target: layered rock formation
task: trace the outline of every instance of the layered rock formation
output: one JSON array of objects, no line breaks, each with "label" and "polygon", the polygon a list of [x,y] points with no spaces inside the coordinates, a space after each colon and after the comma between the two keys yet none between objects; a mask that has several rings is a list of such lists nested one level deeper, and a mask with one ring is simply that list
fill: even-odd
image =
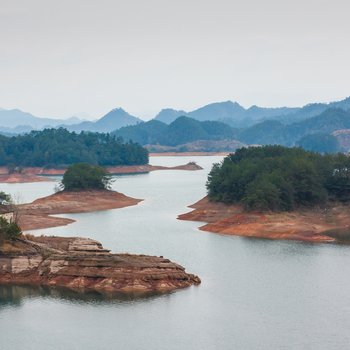
[{"label": "layered rock formation", "polygon": [[177,289],[199,284],[201,280],[197,276],[186,273],[183,267],[162,257],[125,254],[113,254],[108,250],[104,249],[99,242],[85,238],[37,237],[30,236],[14,242],[6,242],[0,245],[0,284],[22,284],[64,287],[74,290],[83,291],[116,292],[167,292]]}]

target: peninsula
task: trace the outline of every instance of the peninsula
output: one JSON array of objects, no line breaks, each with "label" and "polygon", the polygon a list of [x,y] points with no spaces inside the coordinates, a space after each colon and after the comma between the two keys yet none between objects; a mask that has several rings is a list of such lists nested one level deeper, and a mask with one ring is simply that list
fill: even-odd
[{"label": "peninsula", "polygon": [[242,205],[231,205],[209,201],[208,197],[206,197],[189,207],[195,210],[178,216],[180,220],[198,221],[207,223],[199,228],[200,230],[220,234],[257,238],[274,239],[295,240],[308,242],[331,243],[337,243],[350,242],[350,225],[349,206],[340,204],[327,208],[313,208],[296,210],[288,212],[256,211],[246,211]]},{"label": "peninsula", "polygon": [[62,226],[75,222],[76,221],[72,219],[50,216],[58,214],[81,213],[104,210],[122,208],[135,205],[143,200],[130,197],[118,192],[107,190],[87,190],[85,191],[62,191],[43,198],[36,199],[32,203],[24,204],[18,206],[19,218],[19,224],[24,231],[53,227]]},{"label": "peninsula", "polygon": [[110,190],[112,181],[111,174],[106,171],[103,167],[91,165],[84,163],[79,163],[71,166],[67,169],[63,176],[60,186],[62,190],[56,193],[46,197],[40,198],[28,204],[23,204],[16,207],[18,222],[22,230],[29,230],[45,228],[66,225],[75,221],[70,219],[53,217],[49,215],[72,213],[79,213],[119,208],[135,205],[141,201],[140,199],[131,198],[115,191]]},{"label": "peninsula", "polygon": [[299,148],[287,148],[280,146],[265,146],[259,147],[243,148],[225,158],[222,163],[214,165],[207,182],[208,196],[191,206],[195,211],[179,216],[179,219],[208,222],[199,229],[211,232],[249,237],[299,240],[311,242],[350,242],[350,218],[349,214],[350,204],[350,158],[342,154],[326,155],[305,151]]},{"label": "peninsula", "polygon": [[27,235],[12,241],[7,241],[0,244],[0,284],[6,284],[39,285],[53,287],[63,287],[80,292],[93,291],[104,293],[123,292],[127,293],[168,292],[178,289],[200,284],[201,282],[198,276],[186,273],[183,267],[162,257],[126,254],[113,254],[102,247],[101,243],[87,238],[40,237],[36,237]]}]

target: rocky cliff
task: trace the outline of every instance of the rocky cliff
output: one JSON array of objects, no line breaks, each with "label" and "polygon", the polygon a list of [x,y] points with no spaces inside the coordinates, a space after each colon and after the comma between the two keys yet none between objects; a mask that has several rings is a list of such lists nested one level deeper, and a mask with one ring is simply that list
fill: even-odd
[{"label": "rocky cliff", "polygon": [[90,239],[82,238],[40,237],[27,236],[26,238],[12,242],[6,242],[0,245],[0,284],[22,284],[64,287],[80,291],[119,292],[151,292],[155,291],[164,292],[199,284],[201,280],[197,276],[186,273],[183,267],[162,257],[125,254],[113,254],[102,247],[101,243]]}]

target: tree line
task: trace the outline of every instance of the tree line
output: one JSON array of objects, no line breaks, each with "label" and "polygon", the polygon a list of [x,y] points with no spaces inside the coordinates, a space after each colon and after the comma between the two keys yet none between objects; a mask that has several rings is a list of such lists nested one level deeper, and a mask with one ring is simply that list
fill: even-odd
[{"label": "tree line", "polygon": [[144,145],[151,144],[158,144],[168,146],[175,146],[184,144],[199,140],[221,140],[234,139],[236,136],[235,129],[224,123],[217,121],[200,121],[184,116],[179,117],[169,125],[166,124],[157,120],[153,120],[135,125],[123,127],[113,132],[113,134],[126,140],[132,140]]},{"label": "tree line", "polygon": [[242,148],[225,158],[222,162],[214,165],[208,177],[207,186],[209,199],[230,204],[235,203],[242,203],[247,210],[262,210],[285,211],[293,210],[299,207],[324,205],[331,201],[339,201],[348,202],[350,198],[350,158],[343,154],[322,154],[306,151],[300,148],[288,148],[281,146],[265,146],[259,147]]}]

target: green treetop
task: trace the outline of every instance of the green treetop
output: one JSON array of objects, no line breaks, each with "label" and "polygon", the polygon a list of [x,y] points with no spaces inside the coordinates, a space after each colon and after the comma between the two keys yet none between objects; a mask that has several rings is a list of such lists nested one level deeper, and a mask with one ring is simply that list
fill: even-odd
[{"label": "green treetop", "polygon": [[65,191],[69,191],[90,190],[94,189],[97,190],[110,189],[111,182],[111,178],[109,173],[102,167],[98,166],[90,165],[86,163],[78,163],[68,167],[63,177],[62,182],[62,186]]},{"label": "green treetop", "polygon": [[209,200],[227,203],[241,203],[247,210],[292,210],[299,207],[324,205],[331,201],[339,201],[346,202],[350,201],[350,157],[342,154],[322,154],[306,151],[300,148],[288,148],[280,146],[265,146],[259,147],[242,148],[225,158],[222,163],[214,165],[208,177],[207,185]]}]

